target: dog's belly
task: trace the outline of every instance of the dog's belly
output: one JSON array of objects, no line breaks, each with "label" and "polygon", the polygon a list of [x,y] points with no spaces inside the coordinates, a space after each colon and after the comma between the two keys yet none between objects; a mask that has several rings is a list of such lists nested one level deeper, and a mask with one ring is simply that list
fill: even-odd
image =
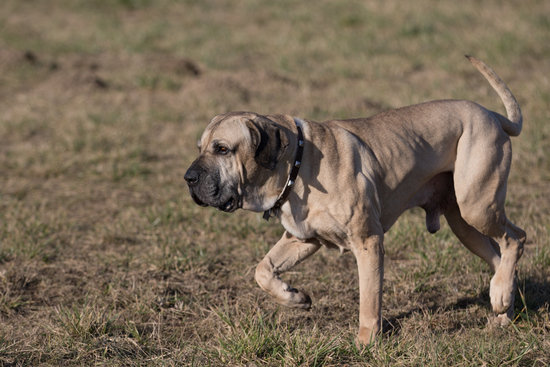
[{"label": "dog's belly", "polygon": [[419,206],[424,209],[426,213],[426,227],[430,233],[436,233],[440,228],[440,223],[439,219],[440,215],[444,214],[449,207],[456,201],[454,190],[453,177],[451,172],[444,172],[433,177],[424,185],[421,188],[408,203],[406,209]]}]

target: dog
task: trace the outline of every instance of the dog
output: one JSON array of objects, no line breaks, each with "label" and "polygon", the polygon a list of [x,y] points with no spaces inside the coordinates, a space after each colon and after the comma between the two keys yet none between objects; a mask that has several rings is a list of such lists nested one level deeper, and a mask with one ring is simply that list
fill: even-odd
[{"label": "dog", "polygon": [[466,56],[501,97],[507,113],[506,117],[466,100],[437,100],[387,111],[368,118],[329,121],[319,123],[286,115],[262,115],[250,112],[234,112],[216,116],[211,120],[198,143],[199,155],[184,175],[194,203],[228,212],[241,209],[264,213],[264,218],[278,217],[286,231],[256,268],[255,278],[260,287],[284,306],[309,309],[312,301],[308,295],[284,282],[279,276],[312,255],[323,246],[352,252],[357,259],[360,299],[358,342],[363,345],[373,342],[382,329],[381,307],[384,266],[383,236],[404,211],[413,207],[422,207],[426,214],[426,227],[431,234],[440,229],[440,216],[444,215],[453,232],[468,249],[487,263],[494,273],[490,285],[490,300],[495,316],[488,321],[498,325],[509,325],[514,314],[515,278],[516,264],[522,255],[526,233],[507,219],[504,206],[512,154],[510,137],[520,135],[523,119],[519,105],[510,91],[493,70],[480,60]]}]

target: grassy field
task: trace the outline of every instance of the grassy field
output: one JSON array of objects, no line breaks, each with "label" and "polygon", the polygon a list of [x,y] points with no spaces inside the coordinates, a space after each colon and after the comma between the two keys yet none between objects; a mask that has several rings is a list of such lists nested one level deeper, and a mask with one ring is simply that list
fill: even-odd
[{"label": "grassy field", "polygon": [[[482,1],[297,1],[54,0],[50,1],[6,0],[0,1],[0,366],[76,365],[165,366],[354,366],[549,366],[550,360],[550,2],[546,0]],[[491,275],[488,266],[461,246],[445,224],[435,236],[426,232],[422,211],[405,214],[386,237],[386,271],[383,302],[384,332],[377,344],[360,350],[353,344],[358,325],[358,281],[354,255],[323,250],[283,277],[311,294],[314,303],[310,312],[280,308],[254,283],[254,267],[283,232],[280,222],[263,222],[259,213],[239,212],[231,215],[193,205],[182,176],[197,153],[195,143],[211,117],[219,113],[243,109],[263,113],[286,113],[315,120],[366,116],[391,108],[439,98],[471,99],[502,113],[502,103],[483,78],[462,55],[473,54],[490,64],[508,85],[522,106],[525,121],[522,135],[513,139],[514,157],[508,189],[507,208],[509,217],[529,233],[526,248],[518,269],[519,284],[514,325],[493,330],[485,324],[491,314],[488,291]]]}]

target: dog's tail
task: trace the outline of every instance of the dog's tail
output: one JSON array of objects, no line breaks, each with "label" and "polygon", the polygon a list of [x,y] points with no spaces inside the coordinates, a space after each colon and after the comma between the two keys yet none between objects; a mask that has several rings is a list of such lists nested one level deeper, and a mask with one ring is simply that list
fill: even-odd
[{"label": "dog's tail", "polygon": [[520,107],[514,96],[506,85],[490,67],[485,64],[485,63],[474,57],[466,55],[466,56],[476,69],[478,69],[488,81],[501,98],[504,104],[508,117],[507,118],[497,113],[495,113],[501,124],[504,131],[510,136],[518,136],[522,129],[523,118]]}]

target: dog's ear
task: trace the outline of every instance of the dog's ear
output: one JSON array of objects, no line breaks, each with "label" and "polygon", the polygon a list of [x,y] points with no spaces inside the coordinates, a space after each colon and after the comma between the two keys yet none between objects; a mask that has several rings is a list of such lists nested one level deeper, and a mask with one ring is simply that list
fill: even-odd
[{"label": "dog's ear", "polygon": [[246,122],[250,132],[253,147],[255,147],[255,158],[258,164],[267,169],[271,170],[275,169],[276,165],[283,154],[288,144],[288,139],[285,133],[274,122],[267,118],[262,116],[258,116]]}]

